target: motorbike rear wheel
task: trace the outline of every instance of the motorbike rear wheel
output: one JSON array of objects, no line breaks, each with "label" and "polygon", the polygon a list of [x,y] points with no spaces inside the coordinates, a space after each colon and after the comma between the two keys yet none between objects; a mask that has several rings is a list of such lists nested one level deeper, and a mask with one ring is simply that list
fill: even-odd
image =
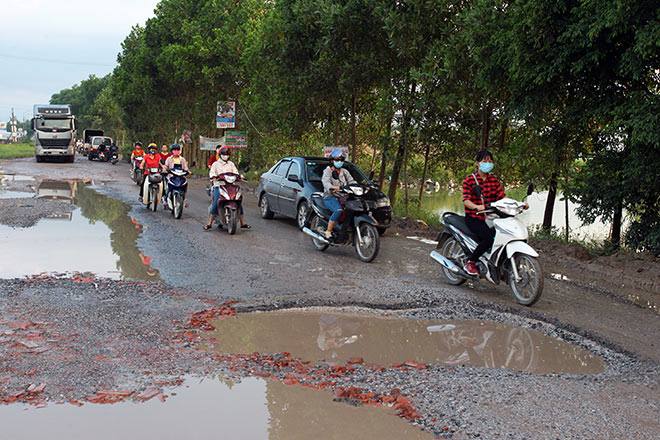
[{"label": "motorbike rear wheel", "polygon": [[509,281],[509,285],[517,302],[522,305],[531,306],[540,299],[543,288],[543,275],[541,267],[536,258],[530,256],[525,254],[516,253],[513,257],[520,280],[516,280],[512,269],[510,259],[507,265]]},{"label": "motorbike rear wheel", "polygon": [[380,243],[380,237],[375,226],[365,222],[358,224],[359,232],[363,240],[360,240],[356,231],[354,238],[355,249],[361,261],[366,262],[370,262],[374,260],[378,254]]},{"label": "motorbike rear wheel", "polygon": [[[442,245],[440,252],[441,255],[455,263],[460,267],[465,259],[465,253],[457,241],[452,237],[448,237]],[[457,286],[463,284],[466,280],[443,266],[442,267],[443,273],[449,284]]]},{"label": "motorbike rear wheel", "polygon": [[175,192],[172,197],[173,199],[173,207],[172,212],[173,216],[177,219],[180,219],[182,215],[183,209],[183,199],[182,195],[177,192]]},{"label": "motorbike rear wheel", "polygon": [[226,208],[224,213],[225,219],[228,229],[228,233],[231,235],[235,234],[237,229],[237,222],[236,209]]},{"label": "motorbike rear wheel", "polygon": [[[314,215],[311,221],[310,225],[310,229],[315,232],[323,236],[325,235],[325,231],[326,229],[321,222],[318,216]],[[312,238],[312,242],[316,250],[320,251],[324,251],[330,246],[327,244]]]},{"label": "motorbike rear wheel", "polygon": [[157,211],[158,199],[158,191],[157,187],[151,187],[149,193],[149,199],[150,197],[149,203],[150,201],[152,211],[155,212]]}]

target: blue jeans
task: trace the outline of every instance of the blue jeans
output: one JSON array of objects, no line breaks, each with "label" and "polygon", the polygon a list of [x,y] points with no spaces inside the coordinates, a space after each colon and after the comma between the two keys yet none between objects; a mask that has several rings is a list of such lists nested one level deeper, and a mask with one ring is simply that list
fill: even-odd
[{"label": "blue jeans", "polygon": [[[217,186],[213,188],[213,194],[214,194],[210,213],[211,215],[216,216],[218,215],[218,208],[220,197],[219,190],[219,186],[218,188]],[[244,215],[244,211],[241,200],[237,200],[236,203],[238,203],[239,207],[239,215],[243,216]]]},{"label": "blue jeans", "polygon": [[333,196],[327,196],[323,199],[326,207],[333,212],[329,220],[335,222],[339,221],[342,215],[343,210],[341,204],[337,198]]}]

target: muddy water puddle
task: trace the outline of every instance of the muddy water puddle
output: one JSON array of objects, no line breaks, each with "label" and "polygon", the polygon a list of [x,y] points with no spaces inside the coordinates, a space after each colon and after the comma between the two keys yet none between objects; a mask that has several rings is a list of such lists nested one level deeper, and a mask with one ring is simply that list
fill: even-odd
[{"label": "muddy water puddle", "polygon": [[427,321],[349,313],[294,311],[239,314],[236,318],[213,322],[217,329],[207,334],[213,342],[213,350],[224,353],[287,352],[304,360],[315,362],[343,363],[352,358],[363,358],[364,362],[382,365],[400,364],[410,361],[432,364],[479,366],[545,374],[589,374],[603,372],[606,366],[600,357],[579,347],[527,328],[495,322],[470,320],[438,321]]},{"label": "muddy water puddle", "polygon": [[[11,278],[47,274],[89,273],[113,279],[124,279],[159,280],[159,274],[150,264],[150,258],[142,254],[137,246],[137,241],[142,229],[137,221],[128,216],[129,206],[118,200],[99,194],[86,182],[46,180],[38,183],[33,182],[35,189],[33,193],[22,191],[8,191],[12,197],[18,193],[37,199],[54,200],[73,205],[73,209],[49,213],[34,226],[26,228],[14,228],[0,224],[0,239],[3,251],[0,255],[0,278]],[[39,203],[35,200],[29,203]]]},{"label": "muddy water puddle", "polygon": [[287,386],[278,381],[249,378],[235,384],[217,379],[201,379],[190,378],[180,387],[170,390],[168,399],[163,403],[156,397],[144,403],[123,402],[111,405],[84,404],[81,408],[67,404],[59,405],[53,404],[41,409],[14,404],[0,408],[3,436],[14,440],[42,438],[85,438],[102,439],[135,438],[181,439],[190,437],[191,432],[198,438],[250,439],[288,440],[374,438],[413,439],[432,439],[431,435],[401,419],[391,409],[368,406],[354,407],[342,402],[334,402],[330,391],[319,391],[297,386]]}]

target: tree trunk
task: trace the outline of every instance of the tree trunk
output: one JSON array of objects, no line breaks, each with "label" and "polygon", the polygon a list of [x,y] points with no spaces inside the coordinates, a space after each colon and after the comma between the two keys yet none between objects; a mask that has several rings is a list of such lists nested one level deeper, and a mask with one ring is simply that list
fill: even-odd
[{"label": "tree trunk", "polygon": [[501,129],[498,142],[498,151],[503,151],[506,141],[507,134],[508,130],[508,123],[509,123],[508,119],[503,119],[501,125]]},{"label": "tree trunk", "polygon": [[428,162],[430,151],[430,143],[427,143],[427,144],[425,152],[425,158],[423,171],[419,193],[418,208],[420,208],[421,210],[422,205],[422,201],[425,187],[425,183],[428,166]]},{"label": "tree trunk", "polygon": [[359,156],[360,152],[357,145],[356,124],[356,106],[357,100],[356,96],[355,91],[353,91],[352,98],[351,126],[351,142],[352,156],[351,160],[356,166]]},{"label": "tree trunk", "polygon": [[[373,149],[371,163],[370,172],[374,172],[375,162],[376,157],[378,149],[374,145]],[[376,145],[380,146],[380,138],[383,126],[384,126],[385,122],[384,120],[379,126],[376,139]]]},{"label": "tree trunk", "polygon": [[339,144],[339,140],[340,120],[340,112],[338,108],[337,107],[335,114],[335,119],[334,140],[334,146],[336,146]]},{"label": "tree trunk", "polygon": [[611,241],[612,245],[618,250],[620,246],[621,239],[622,219],[623,205],[621,200],[619,200],[613,214]]},{"label": "tree trunk", "polygon": [[403,127],[404,146],[404,162],[403,166],[404,172],[404,195],[405,213],[408,217],[409,195],[409,186],[407,169],[408,159],[408,135],[407,124]]},{"label": "tree trunk", "polygon": [[557,172],[553,172],[549,184],[549,190],[547,198],[543,221],[542,225],[542,229],[547,232],[551,231],[552,223],[552,219],[554,207],[555,200],[557,191],[557,180],[558,176]]},{"label": "tree trunk", "polygon": [[401,168],[404,158],[406,148],[405,135],[403,135],[406,131],[406,127],[408,123],[408,113],[404,111],[402,133],[402,135],[399,140],[399,144],[392,172],[388,196],[392,204],[395,204],[395,199]]},{"label": "tree trunk", "polygon": [[481,146],[481,150],[488,150],[488,144],[491,120],[491,111],[490,104],[486,103],[485,107],[482,110],[482,127]]},{"label": "tree trunk", "polygon": [[389,115],[387,122],[387,142],[382,144],[381,147],[382,152],[381,159],[379,179],[379,188],[383,188],[384,184],[385,176],[387,165],[387,159],[389,152],[389,148],[391,137],[391,133],[392,121],[393,115]]}]

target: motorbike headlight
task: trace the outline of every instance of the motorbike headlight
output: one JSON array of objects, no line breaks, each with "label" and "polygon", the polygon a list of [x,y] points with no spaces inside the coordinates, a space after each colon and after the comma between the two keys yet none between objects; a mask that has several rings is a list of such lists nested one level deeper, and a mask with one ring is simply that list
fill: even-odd
[{"label": "motorbike headlight", "polygon": [[379,208],[386,207],[390,206],[390,202],[389,198],[385,197],[384,197],[377,199],[375,203],[375,208]]}]

